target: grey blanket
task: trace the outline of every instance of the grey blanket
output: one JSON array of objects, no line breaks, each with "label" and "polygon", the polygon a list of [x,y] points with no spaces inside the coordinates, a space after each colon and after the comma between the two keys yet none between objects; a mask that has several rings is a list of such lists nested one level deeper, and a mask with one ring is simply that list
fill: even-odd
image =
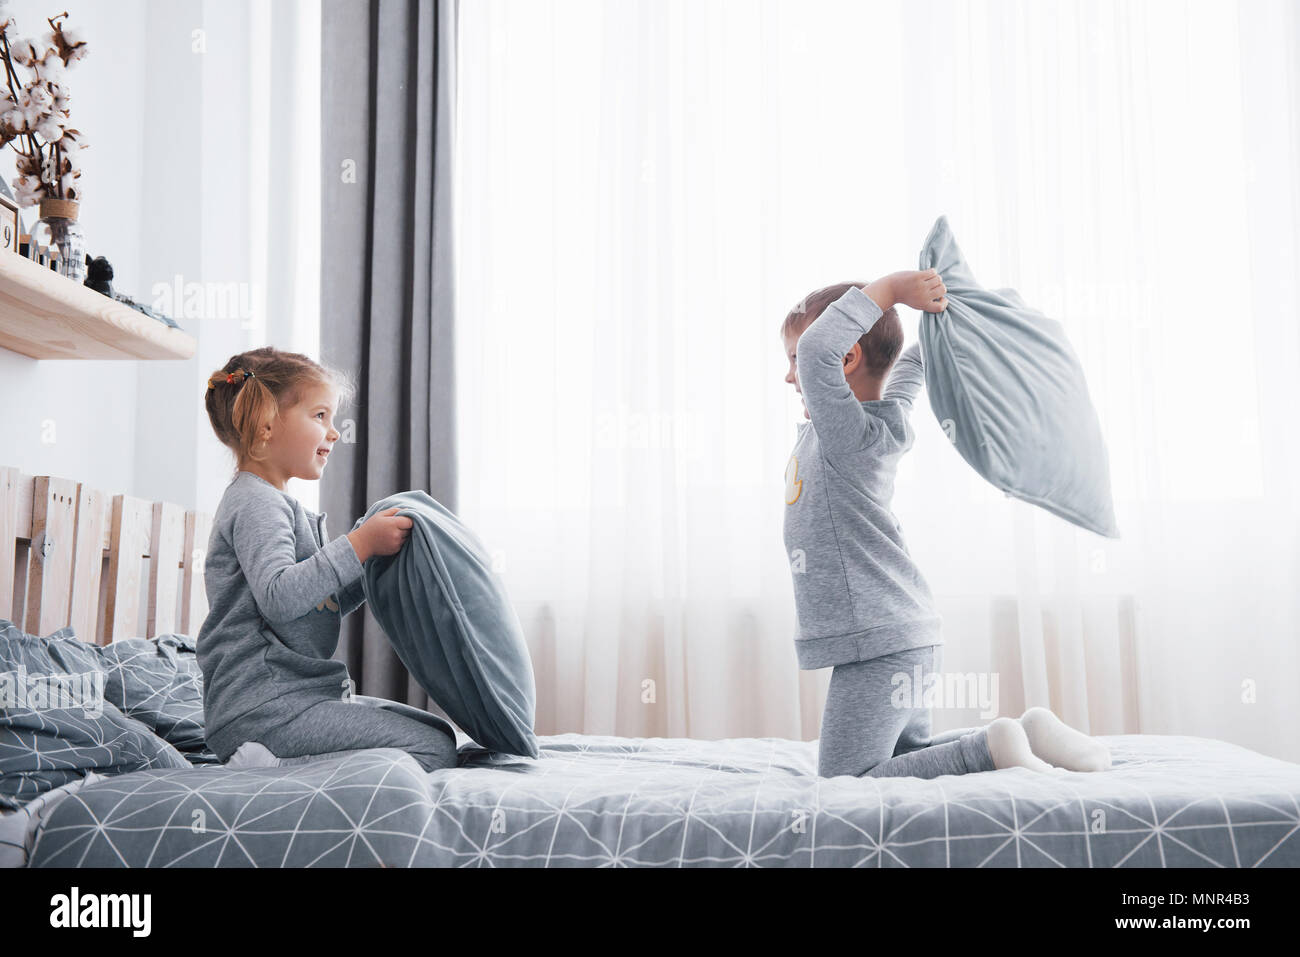
[{"label": "grey blanket", "polygon": [[1300,797],[1300,766],[1216,740],[1173,736],[1108,736],[1115,765],[1109,773],[1040,775],[1022,768],[933,779],[816,777],[816,743],[776,739],[636,739],[568,734],[541,738],[536,760],[462,747],[459,768],[425,774],[403,751],[376,749],[293,767],[236,771],[216,766],[134,772],[88,783],[46,811],[30,840],[30,866],[440,866],[499,867],[629,866],[1300,867],[1300,835],[1294,823]]}]

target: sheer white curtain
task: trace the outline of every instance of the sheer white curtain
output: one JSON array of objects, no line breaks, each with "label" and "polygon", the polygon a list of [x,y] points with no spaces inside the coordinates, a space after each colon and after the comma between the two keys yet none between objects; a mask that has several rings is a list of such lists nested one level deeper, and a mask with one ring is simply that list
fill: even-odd
[{"label": "sheer white curtain", "polygon": [[[781,537],[783,473],[799,417],[776,330],[788,309],[814,287],[913,267],[932,221],[944,213],[983,284],[1010,287],[1065,324],[1084,364],[1107,438],[1122,540],[1106,541],[991,489],[950,448],[923,395],[914,416],[919,436],[899,475],[894,509],[945,616],[945,670],[995,676],[1001,714],[1042,703],[1092,733],[1166,733],[1217,737],[1283,757],[1300,759],[1298,536],[1300,338],[1297,333],[1297,9],[1290,3],[934,3],[486,0],[463,8],[457,166],[461,513],[493,549],[528,635],[538,674],[539,730],[631,735],[816,737],[829,670],[799,673],[794,662],[792,589]],[[936,728],[983,723],[976,711],[942,710]]]}]

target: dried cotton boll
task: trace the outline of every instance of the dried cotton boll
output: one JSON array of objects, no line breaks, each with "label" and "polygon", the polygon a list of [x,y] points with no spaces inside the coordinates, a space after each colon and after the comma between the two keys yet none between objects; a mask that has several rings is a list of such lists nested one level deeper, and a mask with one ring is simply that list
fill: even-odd
[{"label": "dried cotton boll", "polygon": [[51,49],[46,52],[45,56],[34,64],[33,68],[37,74],[48,83],[55,84],[59,83],[64,79],[65,65],[57,50]]},{"label": "dried cotton boll", "polygon": [[37,51],[30,39],[22,39],[13,44],[11,48],[11,57],[13,61],[27,67],[32,67],[37,59]]},{"label": "dried cotton boll", "polygon": [[73,27],[64,27],[60,24],[56,24],[55,31],[47,35],[47,42],[53,46],[57,54],[65,64],[69,66],[85,57],[87,52],[87,46],[82,29]]},{"label": "dried cotton boll", "polygon": [[36,83],[30,86],[27,90],[27,94],[31,105],[35,108],[45,111],[51,109],[53,106],[54,97],[50,90],[43,84]]},{"label": "dried cotton boll", "polygon": [[33,130],[51,112],[52,104],[41,103],[38,97],[34,97],[25,92],[19,97],[19,110],[26,119],[26,126],[28,130]]},{"label": "dried cotton boll", "polygon": [[28,176],[22,176],[15,182],[15,201],[21,206],[28,206],[36,204],[44,194],[44,188],[38,179]]},{"label": "dried cotton boll", "polygon": [[[0,31],[9,79],[8,90],[0,83],[0,147],[12,145],[15,152],[15,167],[18,177],[13,184],[17,201],[26,207],[47,198],[83,199],[79,183],[81,171],[77,153],[87,146],[80,132],[70,127],[69,107],[72,99],[65,77],[66,69],[87,55],[86,37],[79,29],[65,28],[66,12],[49,19],[51,31],[40,38],[18,37],[16,23],[4,13],[7,0],[0,0]],[[18,67],[27,67],[33,75],[20,79]]]},{"label": "dried cotton boll", "polygon": [[33,131],[43,139],[46,144],[56,144],[63,138],[63,125],[64,119],[59,113],[52,113],[40,121]]}]

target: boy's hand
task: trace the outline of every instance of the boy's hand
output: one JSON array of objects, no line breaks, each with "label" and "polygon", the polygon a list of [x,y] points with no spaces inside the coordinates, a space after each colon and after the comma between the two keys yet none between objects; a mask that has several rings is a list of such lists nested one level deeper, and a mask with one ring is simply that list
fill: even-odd
[{"label": "boy's hand", "polygon": [[893,274],[889,277],[893,296],[896,302],[901,303],[919,311],[934,313],[943,312],[947,307],[946,288],[936,269],[931,268],[923,271],[906,271]]},{"label": "boy's hand", "polygon": [[362,562],[375,555],[389,555],[397,553],[408,538],[413,522],[409,517],[397,516],[398,507],[394,507],[373,516],[356,529],[346,534]]}]

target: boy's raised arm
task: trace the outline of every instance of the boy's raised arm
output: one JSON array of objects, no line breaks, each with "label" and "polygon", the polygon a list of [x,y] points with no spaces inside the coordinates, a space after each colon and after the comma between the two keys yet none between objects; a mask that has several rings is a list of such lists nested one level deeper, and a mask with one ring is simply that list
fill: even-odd
[{"label": "boy's raised arm", "polygon": [[878,419],[866,412],[846,381],[843,365],[844,356],[860,338],[868,332],[894,302],[888,276],[861,287],[852,287],[828,307],[801,335],[796,346],[799,385],[819,441],[827,450],[850,451],[865,448],[875,440],[882,426]]},{"label": "boy's raised arm", "polygon": [[799,385],[819,442],[827,451],[850,451],[867,447],[875,438],[880,426],[877,420],[865,411],[846,380],[843,365],[844,356],[883,314],[883,309],[869,298],[860,288],[854,287],[825,309],[800,336],[796,348]]},{"label": "boy's raised arm", "polygon": [[[945,285],[936,268],[926,270],[908,271],[892,274],[877,282],[888,283],[888,296],[891,304],[901,303],[919,311],[938,315],[948,308]],[[924,367],[919,339],[898,358],[881,398],[901,400],[910,405],[916,394],[924,383]]]},{"label": "boy's raised arm", "polygon": [[903,401],[910,405],[924,382],[924,367],[919,340],[903,351],[897,360],[882,395],[882,399],[894,399]]}]

